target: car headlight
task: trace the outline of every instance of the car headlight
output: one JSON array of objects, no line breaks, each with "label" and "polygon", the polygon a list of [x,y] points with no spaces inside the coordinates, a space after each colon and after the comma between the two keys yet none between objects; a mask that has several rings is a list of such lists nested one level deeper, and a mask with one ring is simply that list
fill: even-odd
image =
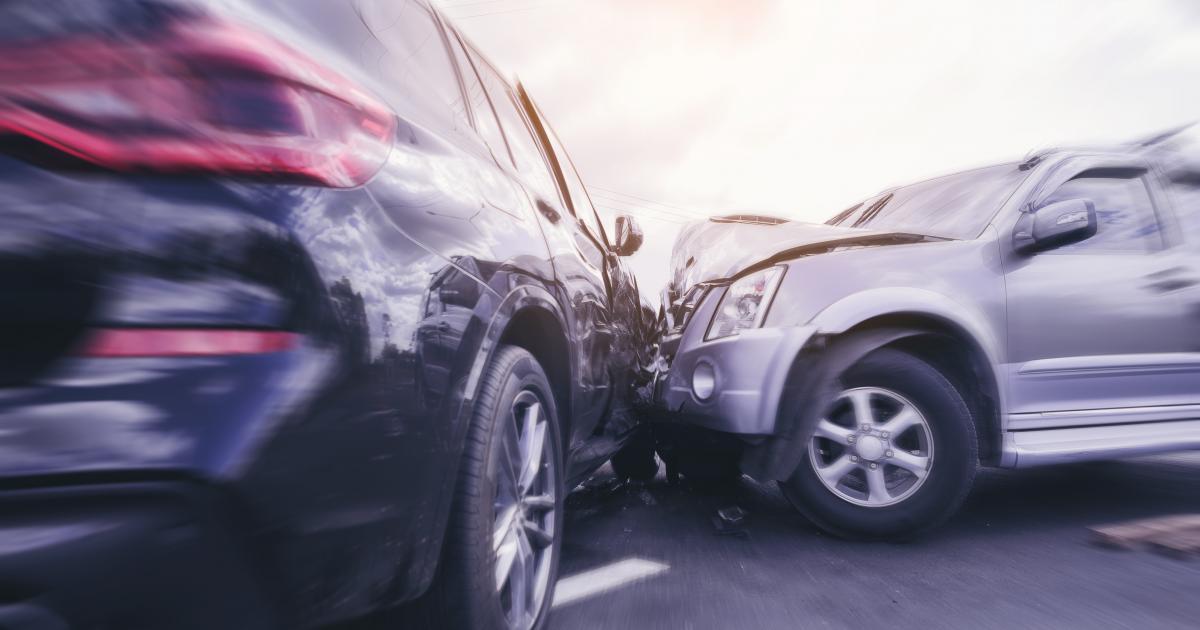
[{"label": "car headlight", "polygon": [[717,339],[737,334],[743,330],[761,327],[774,294],[784,274],[784,266],[776,266],[744,276],[729,285],[718,306],[705,338],[707,340]]}]

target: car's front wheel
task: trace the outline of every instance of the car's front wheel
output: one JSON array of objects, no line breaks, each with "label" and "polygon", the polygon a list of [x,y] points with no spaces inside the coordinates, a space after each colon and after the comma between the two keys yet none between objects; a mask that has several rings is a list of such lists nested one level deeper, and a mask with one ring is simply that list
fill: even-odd
[{"label": "car's front wheel", "polygon": [[551,388],[543,370],[531,353],[517,347],[499,347],[485,375],[464,451],[442,562],[425,607],[436,627],[529,630],[543,627],[550,606],[558,570],[563,514],[564,476],[560,423]]},{"label": "car's front wheel", "polygon": [[852,367],[841,377],[841,392],[828,407],[810,438],[806,458],[782,487],[789,500],[818,527],[842,537],[872,539],[910,538],[941,524],[957,510],[971,488],[977,467],[977,443],[971,414],[961,395],[938,370],[916,356],[897,350],[885,349],[874,352]]}]

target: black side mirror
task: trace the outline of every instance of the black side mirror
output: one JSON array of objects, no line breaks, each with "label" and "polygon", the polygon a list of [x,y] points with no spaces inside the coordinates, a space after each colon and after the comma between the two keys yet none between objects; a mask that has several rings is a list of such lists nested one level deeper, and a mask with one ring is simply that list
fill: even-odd
[{"label": "black side mirror", "polygon": [[644,233],[634,218],[627,215],[621,215],[616,218],[616,239],[614,247],[617,256],[629,256],[635,253],[640,248],[644,241]]},{"label": "black side mirror", "polygon": [[1086,199],[1073,199],[1056,202],[1024,213],[1018,221],[1013,234],[1014,250],[1023,253],[1032,253],[1051,249],[1084,240],[1096,234],[1098,226],[1098,221],[1094,203]]}]

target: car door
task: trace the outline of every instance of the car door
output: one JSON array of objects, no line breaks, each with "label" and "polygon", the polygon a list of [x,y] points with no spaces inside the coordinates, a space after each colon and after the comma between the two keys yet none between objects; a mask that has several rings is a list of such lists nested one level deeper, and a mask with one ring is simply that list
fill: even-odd
[{"label": "car door", "polygon": [[539,222],[550,251],[559,301],[564,307],[569,336],[575,347],[573,373],[576,379],[571,402],[570,436],[572,448],[587,439],[603,417],[611,396],[611,381],[608,362],[612,339],[604,269],[606,253],[602,246],[582,235],[578,219],[570,212],[565,192],[561,190],[543,145],[527,117],[516,93],[494,68],[468,45],[468,53],[493,107],[505,137],[511,158],[537,211]]},{"label": "car door", "polygon": [[[614,404],[609,408],[625,410],[626,397],[638,367],[648,361],[647,353],[651,342],[649,335],[649,313],[642,303],[636,278],[622,256],[617,254],[615,244],[616,234],[606,230],[578,171],[558,136],[522,86],[518,85],[517,90],[527,115],[531,121],[549,158],[565,200],[576,221],[573,237],[585,252],[603,251],[603,272],[607,292],[605,304],[611,333],[608,365],[614,388]],[[633,414],[622,414],[621,423],[632,422]],[[628,426],[614,426],[614,433],[619,433]]]},{"label": "car door", "polygon": [[1028,202],[1031,209],[1070,199],[1087,199],[1094,204],[1098,221],[1097,232],[1090,238],[1031,255],[1012,254],[1004,263],[1009,321],[1008,332],[1009,429],[1023,429],[1131,422],[1157,418],[1153,408],[1194,402],[1200,355],[1174,279],[1181,272],[1181,252],[1173,224],[1149,170],[1143,165],[1068,165],[1058,170]]},{"label": "car door", "polygon": [[1165,195],[1179,224],[1181,242],[1179,264],[1174,271],[1172,280],[1192,330],[1190,339],[1200,339],[1200,173],[1182,171],[1163,178]]}]

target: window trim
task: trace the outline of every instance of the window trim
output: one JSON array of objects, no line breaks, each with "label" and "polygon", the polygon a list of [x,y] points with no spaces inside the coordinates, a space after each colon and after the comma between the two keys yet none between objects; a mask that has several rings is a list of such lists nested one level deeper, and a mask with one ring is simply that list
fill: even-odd
[{"label": "window trim", "polygon": [[[582,219],[573,199],[562,162],[554,148],[555,141],[566,150],[564,145],[554,129],[545,120],[537,106],[522,85],[518,84],[518,97],[527,117],[533,125],[538,139],[548,160],[566,206],[583,230],[605,252],[611,251],[603,224],[596,212],[585,183],[580,175],[569,154],[563,155],[587,197],[587,204],[591,207],[593,219],[600,234],[592,234],[588,224]],[[532,113],[528,111],[532,107]]]},{"label": "window trim", "polygon": [[[1157,227],[1154,239],[1144,239],[1147,245],[1141,249],[1099,249],[1075,251],[1064,251],[1060,248],[1042,252],[1038,255],[1105,255],[1110,256],[1133,255],[1138,256],[1165,251],[1172,246],[1166,233],[1170,225],[1164,218],[1164,210],[1161,206],[1149,181],[1150,169],[1145,166],[1114,166],[1094,165],[1078,170],[1071,169],[1074,174],[1040,190],[1036,202],[1032,202],[1028,205],[1040,210],[1054,194],[1064,186],[1075,180],[1084,179],[1135,180],[1141,183],[1152,216]],[[1130,174],[1126,176],[1115,175],[1122,172]]]},{"label": "window trim", "polygon": [[[511,167],[517,170],[516,161],[509,140],[505,132],[491,95],[477,67],[475,57],[479,57],[480,62],[487,63],[463,37],[456,29],[451,28],[457,41],[462,49],[468,62],[471,66],[471,70],[474,74],[487,101],[489,109],[496,123],[499,134],[504,143],[504,150],[507,156]],[[494,155],[495,150],[485,138],[479,137],[493,153],[493,157],[499,163],[499,157]],[[468,109],[473,106],[466,98]],[[478,126],[474,127],[478,135]]]}]

